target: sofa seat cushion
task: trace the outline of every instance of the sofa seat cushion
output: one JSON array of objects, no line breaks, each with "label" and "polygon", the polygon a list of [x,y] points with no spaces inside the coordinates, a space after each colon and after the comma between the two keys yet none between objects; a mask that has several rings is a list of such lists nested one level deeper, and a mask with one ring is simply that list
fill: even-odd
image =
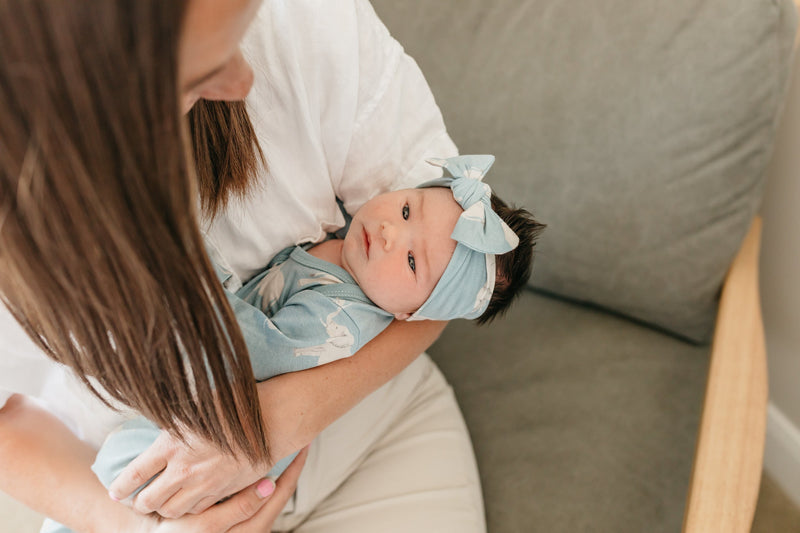
[{"label": "sofa seat cushion", "polygon": [[467,321],[453,321],[430,352],[453,386],[472,436],[482,480],[490,532],[496,533],[574,531],[671,533],[680,530],[692,464],[708,366],[708,350],[608,313],[530,292],[525,294],[506,317],[482,329]]}]

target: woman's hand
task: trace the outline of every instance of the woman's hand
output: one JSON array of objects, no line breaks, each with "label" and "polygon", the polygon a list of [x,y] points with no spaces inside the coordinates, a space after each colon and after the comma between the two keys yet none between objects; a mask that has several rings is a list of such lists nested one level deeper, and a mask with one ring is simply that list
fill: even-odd
[{"label": "woman's hand", "polygon": [[185,444],[163,430],[154,443],[128,465],[109,487],[109,496],[118,501],[123,501],[148,480],[159,473],[155,479],[129,502],[124,502],[143,514],[157,513],[166,518],[176,519],[187,513],[196,514],[202,513],[221,500],[244,489],[266,475],[270,465],[253,465],[245,458],[225,454],[203,439],[189,435]]},{"label": "woman's hand", "polygon": [[307,457],[307,448],[304,448],[274,485],[271,480],[261,480],[222,503],[215,505],[199,515],[187,515],[175,520],[157,518],[154,514],[143,518],[143,522],[136,533],[261,533],[271,530],[274,521],[296,489],[298,479]]}]

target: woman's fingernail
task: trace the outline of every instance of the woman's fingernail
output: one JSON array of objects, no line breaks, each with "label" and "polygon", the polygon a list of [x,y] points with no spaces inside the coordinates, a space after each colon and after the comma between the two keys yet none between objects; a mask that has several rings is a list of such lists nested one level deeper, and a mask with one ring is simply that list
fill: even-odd
[{"label": "woman's fingernail", "polygon": [[114,495],[114,494],[109,492],[108,494],[111,499],[116,502],[119,502],[120,500],[119,498]]},{"label": "woman's fingernail", "polygon": [[272,479],[266,478],[259,483],[256,488],[257,493],[262,499],[268,497],[274,492],[275,488],[275,483]]}]

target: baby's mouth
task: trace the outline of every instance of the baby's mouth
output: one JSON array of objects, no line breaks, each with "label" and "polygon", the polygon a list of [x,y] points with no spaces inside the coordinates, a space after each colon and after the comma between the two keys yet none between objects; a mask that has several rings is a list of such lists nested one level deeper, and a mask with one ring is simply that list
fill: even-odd
[{"label": "baby's mouth", "polygon": [[367,258],[368,260],[369,258],[370,241],[369,236],[365,228],[362,227],[363,239],[365,254]]}]

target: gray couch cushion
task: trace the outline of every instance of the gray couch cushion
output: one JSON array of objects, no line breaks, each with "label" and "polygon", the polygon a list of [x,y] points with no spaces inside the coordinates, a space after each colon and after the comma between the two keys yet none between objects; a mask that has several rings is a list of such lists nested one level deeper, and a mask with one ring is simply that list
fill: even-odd
[{"label": "gray couch cushion", "polygon": [[493,533],[570,532],[680,532],[708,366],[708,348],[699,347],[610,314],[529,292],[525,294],[506,318],[481,329],[466,321],[453,321],[429,352],[453,385],[472,436],[483,484],[489,529]]},{"label": "gray couch cushion", "polygon": [[443,0],[434,2],[373,0],[377,11],[392,32],[418,62],[430,82],[449,129],[462,153],[494,153],[498,161],[486,179],[502,197],[529,208],[549,226],[541,242],[532,282],[536,288],[608,307],[698,341],[707,339],[712,328],[718,291],[728,266],[758,206],[761,187],[786,82],[795,21],[792,0],[605,0],[601,2],[571,2],[559,0]]}]

